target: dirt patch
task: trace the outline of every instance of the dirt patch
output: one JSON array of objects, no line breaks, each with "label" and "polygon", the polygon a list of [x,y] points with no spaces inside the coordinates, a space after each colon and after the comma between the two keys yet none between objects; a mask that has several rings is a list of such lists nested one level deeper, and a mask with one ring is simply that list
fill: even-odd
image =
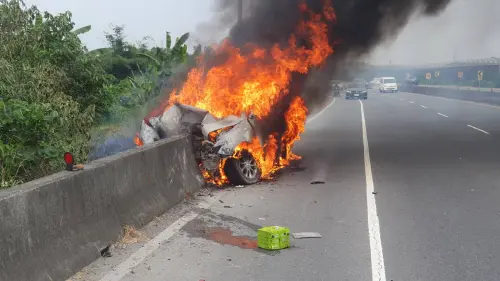
[{"label": "dirt patch", "polygon": [[147,235],[131,226],[125,226],[123,230],[123,237],[119,242],[118,244],[124,245],[133,244],[141,242],[145,242],[149,239]]}]

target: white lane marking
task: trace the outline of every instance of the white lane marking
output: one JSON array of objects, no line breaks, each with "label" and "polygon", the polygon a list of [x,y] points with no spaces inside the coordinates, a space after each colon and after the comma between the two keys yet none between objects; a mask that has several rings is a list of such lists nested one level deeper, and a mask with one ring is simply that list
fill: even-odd
[{"label": "white lane marking", "polygon": [[409,103],[414,104],[414,102],[413,101],[409,101]]},{"label": "white lane marking", "polygon": [[333,101],[324,108],[319,112],[315,115],[307,119],[306,123],[308,123],[312,121],[322,114],[322,113],[334,104],[336,100],[336,98],[334,98]]},{"label": "white lane marking", "polygon": [[448,116],[444,114],[438,112],[437,114],[444,117],[448,118]]},{"label": "white lane marking", "polygon": [[427,107],[423,105],[419,105],[423,108],[427,108]]},{"label": "white lane marking", "polygon": [[[110,272],[100,279],[100,281],[119,281],[128,274],[129,274],[131,270],[140,264],[150,255],[159,248],[161,244],[169,239],[177,233],[188,223],[197,217],[199,213],[190,212],[189,213],[180,218],[168,227],[131,255],[124,261],[115,267]],[[220,196],[220,194],[204,202],[201,202],[198,206],[205,209],[210,207]]]},{"label": "white lane marking", "polygon": [[488,134],[489,136],[490,133],[486,131],[479,128],[475,127],[471,125],[466,125],[469,127],[476,130],[481,132],[485,134]]},{"label": "white lane marking", "polygon": [[376,201],[374,193],[374,185],[369,150],[367,135],[366,124],[363,103],[364,102],[360,101],[361,107],[362,129],[364,152],[365,172],[366,182],[367,202],[368,222],[371,257],[372,279],[374,281],[386,281],[385,267],[380,232],[379,220],[377,212]]},{"label": "white lane marking", "polygon": [[500,106],[497,106],[479,102],[468,101],[457,99],[443,97],[427,95],[426,94],[422,94],[407,92],[404,93],[408,94],[424,96],[431,98],[442,99],[450,101],[456,101],[464,103],[467,103],[480,106],[484,106],[493,108],[500,109]]}]

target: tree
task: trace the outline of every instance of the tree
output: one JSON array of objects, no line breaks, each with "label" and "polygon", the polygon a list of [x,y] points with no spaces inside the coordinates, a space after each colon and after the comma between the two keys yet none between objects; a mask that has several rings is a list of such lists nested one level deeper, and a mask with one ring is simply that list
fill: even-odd
[{"label": "tree", "polygon": [[18,0],[10,0],[0,3],[0,82],[0,188],[29,180],[52,173],[61,169],[63,165],[61,158],[65,151],[71,151],[80,162],[87,158],[90,129],[97,119],[104,115],[112,100],[102,89],[110,80],[96,57],[89,56],[77,36],[91,27],[75,30],[69,12],[54,16],[46,12],[42,13],[34,6],[25,9]]},{"label": "tree", "polygon": [[149,64],[149,61],[143,57],[138,55],[139,49],[143,49],[142,46],[137,47],[127,42],[124,33],[124,26],[112,25],[112,32],[104,34],[109,47],[97,49],[90,52],[100,58],[101,62],[107,73],[113,75],[116,79],[121,80],[125,79],[134,75],[134,73],[147,68]]}]

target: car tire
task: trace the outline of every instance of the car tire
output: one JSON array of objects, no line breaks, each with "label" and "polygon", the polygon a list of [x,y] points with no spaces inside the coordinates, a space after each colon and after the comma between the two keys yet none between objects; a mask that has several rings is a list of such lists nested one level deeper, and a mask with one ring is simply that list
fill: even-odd
[{"label": "car tire", "polygon": [[247,151],[241,151],[241,158],[231,158],[227,159],[224,168],[224,172],[228,179],[231,184],[236,185],[248,185],[258,183],[261,179],[261,171],[257,164],[257,162],[251,153]]}]

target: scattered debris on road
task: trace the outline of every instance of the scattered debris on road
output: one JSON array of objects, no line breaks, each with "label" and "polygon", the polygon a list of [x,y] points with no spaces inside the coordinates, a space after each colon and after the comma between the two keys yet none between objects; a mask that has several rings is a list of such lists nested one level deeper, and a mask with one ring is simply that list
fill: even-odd
[{"label": "scattered debris on road", "polygon": [[257,219],[265,221],[267,219],[263,218],[259,218]]},{"label": "scattered debris on road", "polygon": [[322,238],[322,235],[318,233],[312,232],[301,232],[299,233],[293,233],[292,235],[295,239],[312,238]]},{"label": "scattered debris on road", "polygon": [[372,192],[373,196],[374,195],[378,194],[378,192]]},{"label": "scattered debris on road", "polygon": [[224,208],[233,208],[231,206],[227,205],[225,205]]},{"label": "scattered debris on road", "polygon": [[112,245],[108,245],[108,246],[101,250],[100,253],[102,257],[107,258],[112,257],[111,249]]},{"label": "scattered debris on road", "polygon": [[325,184],[325,181],[313,181],[310,183],[314,185],[315,184]]},{"label": "scattered debris on road", "polygon": [[289,228],[278,226],[270,226],[266,227],[258,229],[258,247],[263,249],[270,250],[279,250],[291,247],[290,246],[290,232]]}]

